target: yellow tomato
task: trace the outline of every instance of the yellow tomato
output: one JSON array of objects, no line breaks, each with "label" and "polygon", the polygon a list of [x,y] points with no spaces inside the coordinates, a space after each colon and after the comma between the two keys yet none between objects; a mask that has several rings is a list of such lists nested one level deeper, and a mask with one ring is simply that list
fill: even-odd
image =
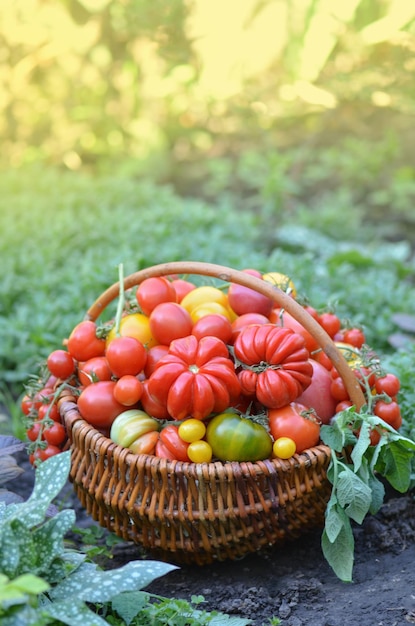
[{"label": "yellow tomato", "polygon": [[187,454],[190,460],[195,463],[209,463],[212,458],[212,449],[210,445],[207,441],[203,440],[198,440],[190,443],[187,449]]},{"label": "yellow tomato", "polygon": [[206,427],[203,421],[194,418],[190,418],[185,420],[180,424],[178,429],[178,433],[181,439],[186,442],[189,443],[203,439],[206,433]]},{"label": "yellow tomato", "polygon": [[195,323],[204,316],[212,314],[218,314],[223,316],[230,321],[232,321],[231,311],[228,308],[217,302],[207,302],[198,305],[190,312],[191,318],[194,324]]},{"label": "yellow tomato", "polygon": [[297,294],[296,288],[292,280],[286,275],[282,273],[276,272],[272,272],[263,274],[262,278],[266,281],[276,286],[283,291],[290,294],[295,298]]},{"label": "yellow tomato", "polygon": [[287,437],[280,437],[274,441],[273,448],[273,456],[279,458],[283,459],[287,459],[291,457],[295,454],[296,450],[296,444],[291,438]]},{"label": "yellow tomato", "polygon": [[335,344],[342,354],[352,369],[357,369],[363,366],[362,358],[361,357],[358,348],[344,342],[335,342]]},{"label": "yellow tomato", "polygon": [[[147,316],[141,313],[132,313],[134,314],[129,314],[122,318],[120,324],[120,332],[121,336],[127,336],[136,338],[148,349],[154,346],[158,343],[151,333],[149,319]],[[107,339],[106,348],[109,344],[116,335],[115,325],[108,334]]]},{"label": "yellow tomato", "polygon": [[214,302],[221,304],[223,307],[228,308],[228,298],[226,293],[219,289],[213,286],[206,285],[204,286],[197,287],[184,296],[180,304],[184,308],[190,313],[198,306],[202,304]]}]

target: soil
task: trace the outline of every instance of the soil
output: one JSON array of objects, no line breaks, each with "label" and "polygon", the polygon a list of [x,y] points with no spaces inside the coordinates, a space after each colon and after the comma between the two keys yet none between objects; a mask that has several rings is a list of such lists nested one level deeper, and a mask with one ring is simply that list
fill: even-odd
[{"label": "soil", "polygon": [[[221,562],[203,566],[184,566],[157,580],[147,590],[163,596],[190,599],[192,595],[202,594],[206,601],[202,608],[211,611],[216,610],[232,615],[250,618],[253,626],[269,625],[271,617],[279,617],[283,626],[391,626],[415,624],[415,500],[413,492],[401,495],[389,490],[383,506],[377,515],[367,517],[362,526],[354,526],[355,546],[354,583],[343,583],[336,577],[322,555],[320,544],[320,529],[280,547],[261,551],[236,561]],[[25,499],[30,495],[33,485],[34,473],[24,452],[16,456],[19,465],[26,470],[18,479],[7,484],[8,489],[19,494]],[[140,547],[121,541],[115,545],[113,558],[105,565],[105,569],[118,567],[133,559],[146,558]],[[75,510],[79,528],[97,524],[85,514],[69,482],[60,496],[66,506]]]}]

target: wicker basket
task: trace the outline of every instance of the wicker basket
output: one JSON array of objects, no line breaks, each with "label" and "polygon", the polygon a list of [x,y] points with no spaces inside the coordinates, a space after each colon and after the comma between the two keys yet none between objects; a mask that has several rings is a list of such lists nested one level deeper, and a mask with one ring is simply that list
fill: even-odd
[{"label": "wicker basket", "polygon": [[[167,460],[149,455],[136,455],[114,443],[81,418],[74,398],[68,395],[60,399],[60,411],[68,432],[72,453],[71,480],[79,500],[94,520],[120,537],[140,545],[156,558],[172,562],[205,565],[215,560],[236,559],[270,545],[281,544],[323,524],[325,510],[331,488],[326,473],[330,460],[330,449],[322,444],[286,460],[273,459],[254,463],[216,462],[198,464]],[[204,275],[249,287],[271,298],[299,321],[311,333],[339,371],[353,402],[359,410],[365,401],[359,385],[343,356],[321,326],[292,298],[272,285],[249,274],[218,265],[195,262],[172,262],[151,267],[128,276],[124,282],[124,289],[130,289],[150,277],[177,274]],[[116,282],[96,300],[87,313],[86,319],[96,320],[110,302],[118,298],[120,285]]]}]

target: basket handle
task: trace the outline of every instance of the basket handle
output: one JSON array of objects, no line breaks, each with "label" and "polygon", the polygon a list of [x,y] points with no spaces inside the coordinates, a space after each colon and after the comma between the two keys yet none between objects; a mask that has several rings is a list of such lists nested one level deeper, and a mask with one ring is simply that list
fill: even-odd
[{"label": "basket handle", "polygon": [[[138,285],[147,278],[178,274],[202,275],[214,277],[227,282],[232,282],[252,289],[270,298],[291,315],[314,337],[320,347],[331,360],[342,378],[351,400],[358,411],[367,403],[358,381],[343,355],[330,337],[315,319],[297,302],[290,296],[274,285],[247,273],[220,265],[202,262],[179,261],[160,264],[132,273],[124,279],[124,289],[127,290]],[[102,293],[87,311],[86,319],[95,321],[108,305],[119,296],[120,286],[118,281]]]}]

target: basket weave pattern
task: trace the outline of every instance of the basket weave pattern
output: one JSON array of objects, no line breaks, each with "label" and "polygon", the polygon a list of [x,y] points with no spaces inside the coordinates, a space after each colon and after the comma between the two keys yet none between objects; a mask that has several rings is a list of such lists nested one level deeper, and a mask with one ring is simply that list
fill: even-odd
[{"label": "basket weave pattern", "polygon": [[[207,564],[216,559],[238,558],[267,546],[283,543],[323,524],[325,509],[332,489],[326,475],[330,459],[330,449],[322,444],[286,460],[272,459],[253,463],[217,462],[199,464],[168,460],[149,455],[136,455],[114,443],[82,419],[74,398],[69,393],[60,399],[59,408],[68,433],[72,451],[71,478],[77,496],[89,515],[101,525],[125,540],[138,544],[158,558],[179,563]],[[263,291],[288,309],[301,323],[303,308],[278,289],[242,272],[204,263],[170,263],[150,268],[127,277],[123,288],[128,289],[150,276],[174,274],[203,274],[242,284]],[[343,357],[327,335],[309,315],[305,314],[308,328],[336,365],[358,409],[364,401],[355,378]],[[87,319],[95,319],[119,293],[119,285],[115,284],[101,296],[88,311]]]}]

